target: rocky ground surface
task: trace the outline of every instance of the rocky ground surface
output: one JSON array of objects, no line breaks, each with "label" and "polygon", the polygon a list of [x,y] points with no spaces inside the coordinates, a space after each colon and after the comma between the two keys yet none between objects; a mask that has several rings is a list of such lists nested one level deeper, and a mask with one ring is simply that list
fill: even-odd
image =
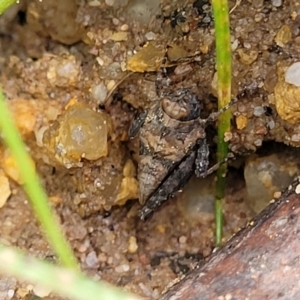
[{"label": "rocky ground surface", "polygon": [[[15,5],[0,17],[0,81],[19,128],[33,158],[44,185],[83,270],[94,279],[101,279],[150,299],[160,299],[163,290],[210,254],[214,247],[213,197],[214,175],[204,179],[192,178],[184,190],[145,223],[138,219],[138,185],[136,174],[139,148],[138,139],[129,140],[128,130],[134,118],[158,99],[157,92],[185,87],[191,89],[201,100],[204,116],[216,110],[216,69],[213,19],[209,2],[199,1],[94,0],[90,1],[27,0]],[[226,137],[237,159],[231,163],[228,175],[228,186],[223,204],[225,217],[224,241],[232,235],[269,201],[299,172],[297,159],[300,136],[298,64],[300,49],[300,6],[296,0],[246,1],[230,3],[231,40],[232,48],[232,97],[239,99],[231,108],[233,116],[232,132]],[[8,150],[1,146],[0,151],[1,168],[0,181],[2,194],[0,203],[1,241],[9,245],[15,245],[40,258],[55,259],[39,228],[26,197],[20,186],[21,180]],[[46,299],[60,299],[46,291],[13,278],[1,277],[0,282],[0,299],[32,299],[32,295]],[[215,124],[207,129],[213,161],[215,149]],[[164,76],[172,81],[166,87]],[[165,66],[167,74],[162,71]]]}]

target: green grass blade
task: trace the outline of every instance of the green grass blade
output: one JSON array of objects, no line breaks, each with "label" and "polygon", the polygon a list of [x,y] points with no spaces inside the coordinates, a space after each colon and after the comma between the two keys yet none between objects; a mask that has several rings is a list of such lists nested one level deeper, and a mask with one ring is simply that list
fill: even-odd
[{"label": "green grass blade", "polygon": [[68,243],[65,239],[63,235],[57,220],[52,213],[46,194],[42,186],[33,166],[34,164],[31,158],[25,149],[25,146],[9,111],[4,98],[1,88],[0,89],[0,129],[2,133],[2,137],[4,141],[9,148],[15,160],[24,184],[24,188],[28,196],[36,215],[44,230],[50,244],[58,256],[61,263],[65,266],[75,268],[77,264],[73,253]]},{"label": "green grass blade", "polygon": [[18,1],[14,0],[0,0],[0,15],[7,9],[12,5]]},{"label": "green grass blade", "polygon": [[[218,101],[219,109],[229,103],[231,98],[231,47],[230,38],[229,15],[228,4],[227,0],[212,0],[215,24],[216,48],[218,83]],[[227,167],[226,163],[219,168],[217,172],[216,195],[215,209],[216,225],[216,244],[218,247],[221,243],[222,237],[223,218],[222,214],[221,199],[224,198],[225,190],[225,176]],[[224,140],[224,133],[230,131],[230,123],[231,115],[230,110],[228,110],[219,117],[218,130],[218,161],[222,161],[227,156],[228,150],[228,144]]]},{"label": "green grass blade", "polygon": [[18,251],[0,244],[0,264],[1,266],[0,273],[16,277],[21,280],[25,280],[42,286],[64,297],[75,300],[139,300],[140,298],[125,292],[106,283],[102,282],[95,282],[83,275],[77,272],[50,264],[49,262],[43,262],[37,259],[25,255]]}]

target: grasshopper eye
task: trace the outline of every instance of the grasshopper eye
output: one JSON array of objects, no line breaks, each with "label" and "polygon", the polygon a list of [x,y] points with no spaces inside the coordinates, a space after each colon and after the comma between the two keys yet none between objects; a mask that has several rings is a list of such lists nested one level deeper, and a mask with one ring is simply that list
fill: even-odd
[{"label": "grasshopper eye", "polygon": [[181,104],[183,103],[176,102],[171,100],[167,98],[163,98],[161,103],[162,107],[162,108],[167,115],[172,118],[178,120],[186,119],[189,113],[189,112],[185,106],[184,108]]},{"label": "grasshopper eye", "polygon": [[185,90],[181,90],[175,94],[170,94],[166,97],[161,100],[161,106],[163,110],[170,118],[175,119],[179,121],[190,121],[199,118],[200,114],[200,106],[198,102],[197,97],[193,94],[188,94]]}]

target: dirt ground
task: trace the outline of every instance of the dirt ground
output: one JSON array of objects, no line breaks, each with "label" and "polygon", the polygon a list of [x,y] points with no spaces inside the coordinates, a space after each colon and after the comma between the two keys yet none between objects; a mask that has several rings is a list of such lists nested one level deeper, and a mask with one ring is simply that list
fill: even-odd
[{"label": "dirt ground", "polygon": [[[139,150],[138,139],[130,140],[127,133],[134,118],[157,99],[157,86],[162,89],[190,88],[201,100],[204,115],[216,109],[215,49],[213,19],[209,1],[133,1],[127,0],[85,1],[27,0],[13,7],[0,18],[0,81],[13,113],[52,203],[83,270],[94,279],[104,280],[149,299],[160,299],[163,291],[175,281],[205,259],[214,250],[214,218],[213,214],[214,176],[203,179],[192,178],[186,187],[148,221],[142,222],[138,217],[139,204],[136,171]],[[232,131],[229,135],[230,148],[237,158],[230,166],[224,205],[224,242],[254,215],[245,203],[246,192],[243,170],[247,156],[263,147],[272,152],[275,141],[297,147],[300,143],[298,115],[292,107],[287,114],[285,108],[294,102],[298,91],[286,86],[282,79],[283,70],[299,59],[300,5],[294,0],[253,1],[229,2],[230,8],[232,55],[232,96],[239,99],[231,108],[233,114]],[[8,152],[1,146],[1,166],[9,183],[11,195],[0,210],[1,242],[18,247],[37,257],[55,261],[55,257],[41,233]],[[27,283],[3,276],[0,280],[0,299],[34,299],[33,294],[44,299],[61,299]],[[68,138],[72,133],[70,128],[81,122],[91,139],[84,150],[77,149]],[[215,157],[215,124],[207,129],[213,165]],[[160,78],[162,66],[166,66],[172,83],[166,87]],[[109,120],[98,131],[89,130],[104,120]],[[291,95],[290,102],[280,103],[286,94]],[[146,54],[142,52],[145,45],[149,47]],[[142,55],[133,58],[137,52]]]}]

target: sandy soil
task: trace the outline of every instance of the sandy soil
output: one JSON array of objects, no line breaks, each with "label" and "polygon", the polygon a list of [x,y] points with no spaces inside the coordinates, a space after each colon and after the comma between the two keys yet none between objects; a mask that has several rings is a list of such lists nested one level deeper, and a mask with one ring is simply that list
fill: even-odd
[{"label": "sandy soil", "polygon": [[[175,50],[167,52],[169,70],[168,74],[173,81],[170,88],[189,87],[202,101],[205,115],[216,108],[214,81],[215,69],[215,54],[213,22],[209,4],[201,1],[161,1],[77,1],[42,1],[24,1],[0,18],[0,81],[23,136],[34,159],[44,185],[82,268],[91,277],[104,280],[150,299],[160,299],[161,292],[178,278],[193,268],[213,251],[214,242],[213,204],[212,200],[214,176],[204,179],[193,178],[186,188],[154,215],[150,221],[142,222],[137,215],[140,206],[136,200],[137,190],[128,193],[128,183],[124,189],[126,196],[119,196],[123,178],[135,178],[134,169],[129,177],[124,175],[125,166],[129,159],[135,167],[138,162],[138,140],[129,141],[127,130],[135,116],[157,99],[156,88],[162,59],[169,48]],[[277,114],[274,90],[277,83],[277,69],[284,68],[299,58],[299,7],[297,1],[270,1],[254,0],[250,2],[235,3],[230,0],[231,36],[233,55],[233,96],[240,99],[232,108],[234,117],[230,147],[239,158],[229,170],[227,193],[224,203],[225,222],[224,241],[254,216],[244,203],[245,187],[243,175],[244,154],[255,152],[266,141],[277,141],[299,146],[297,115],[293,124]],[[93,111],[100,110],[106,114],[112,127],[108,133],[108,156],[91,160],[85,159],[79,160],[70,155],[63,159],[53,143],[56,138],[61,138],[57,128],[66,121],[65,106],[80,102]],[[27,199],[18,182],[18,177],[11,176],[9,155],[1,145],[1,165],[9,180],[12,194],[0,211],[1,241],[19,247],[40,258],[56,260],[38,226]],[[33,286],[4,276],[0,281],[0,299],[30,299]],[[150,43],[155,51],[130,64],[131,71],[139,71],[125,78],[126,63],[135,53],[139,52],[146,43]],[[215,129],[213,124],[208,130],[213,161]],[[49,138],[42,140],[41,136],[56,119]],[[105,102],[110,89],[115,89],[109,102]],[[52,294],[43,299],[60,299]],[[87,153],[95,153],[91,143]],[[76,121],[72,117],[68,124]]]}]

